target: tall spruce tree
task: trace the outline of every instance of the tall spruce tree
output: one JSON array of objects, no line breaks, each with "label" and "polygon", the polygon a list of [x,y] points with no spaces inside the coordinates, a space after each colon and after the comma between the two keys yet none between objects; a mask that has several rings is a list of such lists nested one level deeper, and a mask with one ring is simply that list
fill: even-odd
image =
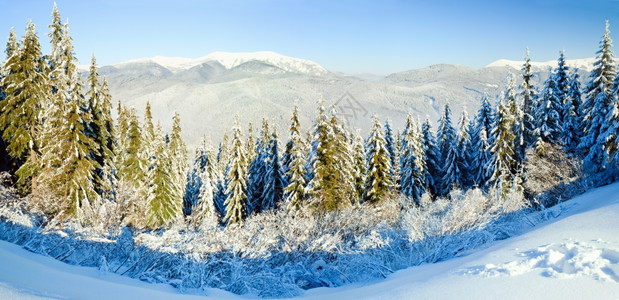
[{"label": "tall spruce tree", "polygon": [[481,105],[476,116],[475,128],[471,136],[471,145],[473,154],[470,161],[471,163],[471,176],[473,180],[473,185],[485,190],[494,172],[492,160],[493,158],[491,149],[493,144],[491,132],[492,133],[495,121],[494,111],[489,102],[486,96],[481,99]]},{"label": "tall spruce tree", "polygon": [[186,146],[181,136],[180,115],[176,112],[173,117],[172,128],[169,137],[169,141],[168,145],[169,149],[169,154],[171,161],[171,167],[172,169],[171,176],[173,187],[173,194],[176,201],[181,201],[185,192],[184,189],[186,185],[186,177],[185,175],[188,169],[188,158]]},{"label": "tall spruce tree", "polygon": [[537,102],[537,108],[535,112],[536,126],[534,133],[536,137],[535,147],[538,154],[543,155],[544,143],[558,144],[561,140],[562,136],[561,114],[563,106],[560,93],[563,93],[558,88],[556,80],[556,74],[551,73],[545,83],[545,86],[540,95]]},{"label": "tall spruce tree", "polygon": [[459,186],[459,179],[461,175],[461,171],[457,163],[459,159],[459,155],[457,147],[457,137],[451,121],[451,110],[447,103],[444,108],[443,116],[439,120],[439,126],[437,134],[437,141],[441,159],[439,165],[441,166],[442,180],[442,184],[439,190],[439,196],[446,196],[454,186]]},{"label": "tall spruce tree", "polygon": [[352,134],[347,130],[343,121],[338,118],[336,107],[332,107],[330,114],[331,114],[330,125],[334,134],[333,144],[336,150],[335,152],[336,164],[335,168],[338,176],[337,187],[341,203],[345,205],[350,205],[355,201],[354,197],[355,193],[355,182],[354,171],[353,154],[352,144],[353,146]]},{"label": "tall spruce tree", "polygon": [[284,198],[284,189],[288,184],[284,176],[284,174],[279,153],[279,142],[276,128],[274,129],[270,140],[268,144],[268,156],[265,175],[265,185],[263,189],[262,202],[261,207],[263,211],[274,209],[279,207]]},{"label": "tall spruce tree", "polygon": [[472,181],[471,162],[473,155],[474,157],[473,149],[471,145],[471,134],[474,124],[469,120],[467,112],[463,110],[459,123],[459,129],[457,135],[457,139],[456,152],[459,154],[456,163],[460,172],[458,179],[458,184],[463,190],[467,190],[473,185]]},{"label": "tall spruce tree", "polygon": [[251,155],[254,158],[249,163],[247,178],[247,200],[249,204],[248,213],[249,214],[253,212],[260,212],[264,209],[262,208],[263,200],[264,191],[266,184],[266,176],[268,165],[269,150],[268,145],[270,138],[270,131],[268,121],[263,118],[261,134],[256,142],[255,153]]},{"label": "tall spruce tree", "polygon": [[31,189],[31,180],[38,172],[38,164],[40,140],[39,135],[42,123],[40,112],[49,98],[49,82],[47,78],[48,67],[43,59],[37,34],[33,23],[28,21],[24,37],[21,43],[21,48],[14,51],[5,64],[4,69],[6,76],[2,80],[1,85],[6,99],[0,102],[0,127],[4,140],[7,144],[6,150],[15,161],[18,167],[16,172],[18,189],[21,194],[28,194]]},{"label": "tall spruce tree", "polygon": [[427,119],[422,126],[422,145],[423,145],[426,168],[424,176],[426,183],[426,191],[430,192],[432,196],[438,196],[442,183],[442,173],[440,161],[440,152],[435,140],[430,122]]},{"label": "tall spruce tree", "polygon": [[174,164],[172,156],[172,148],[168,146],[160,125],[158,125],[155,130],[154,140],[152,141],[154,150],[152,163],[147,173],[149,185],[148,200],[148,226],[152,228],[158,228],[169,225],[180,215],[182,207],[182,202],[177,193],[173,176],[175,176]]},{"label": "tall spruce tree", "polygon": [[367,171],[364,143],[359,130],[358,129],[354,137],[353,150],[354,176],[355,194],[355,198],[352,202],[357,203],[361,201],[363,196],[365,180]]},{"label": "tall spruce tree", "polygon": [[[3,137],[3,129],[4,128],[0,127],[0,171],[8,171],[15,172],[15,162],[8,153],[6,148],[8,144]],[[12,56],[19,51],[19,46],[15,32],[14,28],[11,28],[9,34],[6,45],[5,51],[6,57],[6,62]],[[0,101],[6,100],[6,94],[3,87],[2,82],[4,78],[8,73],[8,69],[5,68],[5,64],[3,62],[0,66]]]},{"label": "tall spruce tree", "polygon": [[[119,110],[117,123],[116,138],[118,149],[115,166],[118,168],[116,172],[118,180],[117,200],[126,207],[126,222],[131,225],[140,228],[147,226],[148,218],[147,214],[148,210],[148,196],[150,188],[147,176],[151,165],[145,158],[143,154],[146,142],[143,138],[143,131],[139,123],[136,110],[134,109],[128,109],[119,103],[118,108]],[[154,144],[154,139],[149,143]]]},{"label": "tall spruce tree", "polygon": [[114,143],[113,128],[114,126],[111,114],[112,107],[111,98],[105,79],[101,85],[99,82],[100,75],[98,74],[95,56],[93,55],[91,60],[90,73],[87,79],[88,90],[86,94],[88,105],[88,112],[92,117],[91,122],[89,126],[92,130],[96,144],[96,152],[91,154],[97,162],[99,166],[95,171],[95,188],[99,194],[105,199],[109,199],[112,197],[113,187],[115,180],[113,173],[112,173],[115,168],[113,164],[114,154]]},{"label": "tall spruce tree", "polygon": [[512,79],[506,92],[497,109],[496,124],[492,132],[494,144],[492,150],[494,158],[494,171],[492,179],[496,191],[500,198],[505,199],[510,192],[521,190],[520,168],[517,157],[518,155],[515,150],[515,144],[516,134],[514,133],[516,120],[515,111],[516,101],[513,89],[514,83]]},{"label": "tall spruce tree", "polygon": [[77,67],[77,60],[73,51],[72,40],[69,35],[68,24],[64,24],[62,34],[51,59],[57,63],[50,73],[50,80],[55,90],[50,105],[55,106],[46,110],[49,114],[42,135],[47,140],[42,142],[42,154],[44,166],[41,172],[41,181],[50,183],[47,188],[65,201],[62,207],[62,211],[81,220],[89,221],[81,218],[91,216],[100,204],[101,200],[97,189],[96,170],[103,168],[96,159],[100,154],[97,145],[97,137],[92,127],[93,123],[93,116],[88,109],[86,100],[82,93],[83,87]]},{"label": "tall spruce tree", "polygon": [[603,169],[605,165],[604,158],[609,156],[605,151],[609,149],[608,141],[600,137],[604,131],[604,127],[609,124],[607,118],[612,109],[611,105],[613,101],[612,88],[612,84],[616,74],[616,68],[612,48],[612,41],[610,37],[609,23],[606,20],[606,27],[597,55],[594,67],[589,76],[590,80],[585,89],[585,99],[582,106],[584,115],[583,124],[584,133],[578,148],[585,154],[585,168],[591,171],[597,171]]},{"label": "tall spruce tree", "polygon": [[[527,47],[526,52],[525,62],[522,69],[522,77],[523,81],[521,86],[522,90],[521,94],[522,100],[522,124],[523,146],[520,150],[523,151],[533,146],[537,139],[534,132],[536,128],[535,113],[537,106],[537,90],[532,82],[534,76],[533,72],[532,74],[529,50]],[[524,152],[520,154],[524,157]]]},{"label": "tall spruce tree", "polygon": [[394,139],[394,134],[390,124],[389,120],[387,120],[386,119],[384,132],[385,146],[388,152],[390,161],[391,161],[392,171],[391,169],[392,178],[396,176],[397,171],[396,170],[398,166],[398,164],[396,160],[396,143]]},{"label": "tall spruce tree", "polygon": [[[332,115],[330,120],[322,101],[318,108],[318,115],[314,125],[314,132],[312,142],[312,148],[309,157],[309,171],[310,169],[309,193],[312,198],[312,202],[310,203],[317,212],[327,212],[337,210],[351,203],[350,199],[354,196],[354,187],[352,174],[349,182],[342,181],[345,170],[341,167],[347,163],[345,156],[349,155],[348,149],[344,148],[340,148],[337,146],[344,146],[342,133],[336,130],[337,121]],[[347,191],[350,183],[351,190]]]},{"label": "tall spruce tree", "polygon": [[567,100],[564,105],[563,110],[564,119],[562,131],[563,135],[562,141],[565,150],[571,153],[575,152],[582,136],[582,128],[581,97],[581,91],[579,79],[578,69],[574,69],[570,78],[568,95],[567,96]]},{"label": "tall spruce tree", "polygon": [[227,177],[228,182],[226,191],[227,197],[225,201],[226,213],[224,220],[227,225],[238,224],[243,223],[248,214],[247,191],[246,176],[247,172],[246,151],[244,144],[242,132],[237,115],[234,123],[229,166]]},{"label": "tall spruce tree", "polygon": [[411,198],[414,203],[419,203],[422,195],[425,191],[426,180],[425,179],[426,168],[424,156],[424,151],[422,141],[422,135],[417,126],[414,122],[410,113],[409,112],[407,119],[405,129],[402,135],[402,147],[400,160],[401,162],[401,190],[403,194]]},{"label": "tall spruce tree", "polygon": [[283,159],[283,168],[286,170],[285,175],[285,179],[288,183],[284,191],[285,200],[288,204],[288,209],[294,211],[298,211],[304,203],[303,202],[307,195],[307,192],[305,176],[306,171],[305,166],[306,163],[304,142],[299,130],[300,125],[298,118],[298,108],[296,105],[291,118],[290,135],[286,146],[286,150]]},{"label": "tall spruce tree", "polygon": [[373,116],[374,123],[366,144],[366,151],[367,171],[363,199],[366,201],[375,203],[381,201],[390,191],[393,185],[392,178],[392,170],[390,154],[386,147],[386,141],[383,134],[380,122],[377,116]]}]

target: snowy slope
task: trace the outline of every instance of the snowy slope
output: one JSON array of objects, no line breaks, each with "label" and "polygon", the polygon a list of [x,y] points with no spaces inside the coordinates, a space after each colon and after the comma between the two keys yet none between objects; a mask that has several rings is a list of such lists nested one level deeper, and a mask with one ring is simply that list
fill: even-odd
[{"label": "snowy slope", "polygon": [[[495,243],[487,248],[466,254],[454,259],[439,263],[414,267],[396,272],[384,280],[335,288],[319,288],[307,291],[301,298],[306,299],[522,299],[617,299],[619,292],[619,204],[619,182],[612,185],[600,188],[566,202],[548,212],[557,217],[520,236]],[[0,247],[0,299],[40,299],[46,297],[80,299],[181,299],[197,298],[191,295],[179,294],[173,288],[163,285],[155,285],[89,268],[66,265],[52,259],[31,253],[12,244],[2,241]],[[219,299],[243,298],[215,289],[207,290],[209,298]]]}]

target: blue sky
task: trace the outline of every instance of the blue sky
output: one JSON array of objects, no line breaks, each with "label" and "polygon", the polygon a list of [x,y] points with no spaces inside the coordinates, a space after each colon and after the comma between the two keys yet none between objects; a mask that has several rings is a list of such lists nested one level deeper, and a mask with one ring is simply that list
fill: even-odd
[{"label": "blue sky", "polygon": [[[530,48],[532,59],[536,61],[556,60],[560,50],[564,49],[568,59],[594,56],[607,19],[611,22],[612,38],[619,32],[619,0],[545,1],[418,0],[408,1],[394,0],[372,1],[241,0],[213,1],[187,0],[56,0],[63,20],[68,18],[78,58],[83,65],[88,63],[93,52],[102,66],[132,59],[156,56],[200,57],[215,51],[246,52],[266,50],[314,61],[335,72],[387,74],[440,63],[452,63],[479,68],[500,58],[523,60],[526,46]],[[27,20],[33,19],[45,50],[49,48],[47,36],[53,1],[41,0],[0,0],[0,38],[7,35],[12,26],[21,37]]]}]

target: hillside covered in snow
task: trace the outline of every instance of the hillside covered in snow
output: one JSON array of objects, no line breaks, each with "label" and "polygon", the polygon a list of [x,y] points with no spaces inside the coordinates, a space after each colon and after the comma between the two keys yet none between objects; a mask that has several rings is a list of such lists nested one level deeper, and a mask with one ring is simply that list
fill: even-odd
[{"label": "hillside covered in snow", "polygon": [[[442,262],[417,266],[395,272],[386,278],[346,285],[338,288],[317,288],[308,291],[296,298],[304,299],[494,299],[499,296],[504,299],[614,299],[619,293],[619,242],[616,231],[619,226],[619,184],[615,183],[591,191],[543,212],[548,220],[528,228],[518,236],[484,245],[479,248],[462,253],[456,257]],[[46,299],[50,298],[91,299],[131,299],[138,297],[152,299],[198,299],[197,294],[203,299],[241,299],[254,298],[250,295],[239,296],[215,289],[200,291],[184,290],[183,294],[168,285],[150,284],[97,269],[67,265],[53,259],[29,252],[18,246],[2,241],[0,249],[0,299]]]}]

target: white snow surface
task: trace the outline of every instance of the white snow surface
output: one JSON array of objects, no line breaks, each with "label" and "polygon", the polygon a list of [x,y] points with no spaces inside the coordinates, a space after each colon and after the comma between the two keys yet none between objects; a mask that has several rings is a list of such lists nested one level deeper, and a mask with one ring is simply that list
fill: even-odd
[{"label": "white snow surface", "polygon": [[[300,299],[550,299],[619,299],[619,182],[611,185],[599,188],[565,202],[547,212],[552,218],[519,236],[494,243],[485,248],[465,253],[458,257],[443,262],[418,266],[395,272],[385,279],[333,288],[315,288],[304,293]],[[79,299],[198,299],[195,295],[181,294],[170,286],[151,284],[90,268],[67,265],[50,258],[31,253],[15,245],[2,241],[0,247],[0,299],[42,299],[46,298]],[[246,298],[215,289],[208,289],[206,299],[242,299]]]},{"label": "white snow surface", "polygon": [[[593,69],[593,65],[595,61],[594,57],[589,58],[577,59],[566,60],[566,65],[572,68],[577,68],[581,70],[589,71]],[[488,67],[505,67],[505,66],[520,70],[524,64],[524,61],[517,61],[504,59],[500,59],[485,66]],[[556,68],[558,63],[557,60],[550,60],[552,61],[540,62],[531,62],[531,66],[540,70],[545,71],[552,67],[552,69]]]},{"label": "white snow surface", "polygon": [[227,69],[231,69],[245,63],[253,61],[263,62],[277,67],[287,72],[305,74],[319,76],[329,73],[325,68],[316,63],[309,60],[285,56],[271,51],[261,51],[257,52],[241,52],[237,53],[225,52],[214,52],[203,57],[197,58],[169,57],[158,56],[151,58],[145,58],[132,60],[114,65],[121,66],[133,63],[146,63],[150,62],[158,64],[172,71],[187,70],[193,67],[209,62],[218,62]]}]

